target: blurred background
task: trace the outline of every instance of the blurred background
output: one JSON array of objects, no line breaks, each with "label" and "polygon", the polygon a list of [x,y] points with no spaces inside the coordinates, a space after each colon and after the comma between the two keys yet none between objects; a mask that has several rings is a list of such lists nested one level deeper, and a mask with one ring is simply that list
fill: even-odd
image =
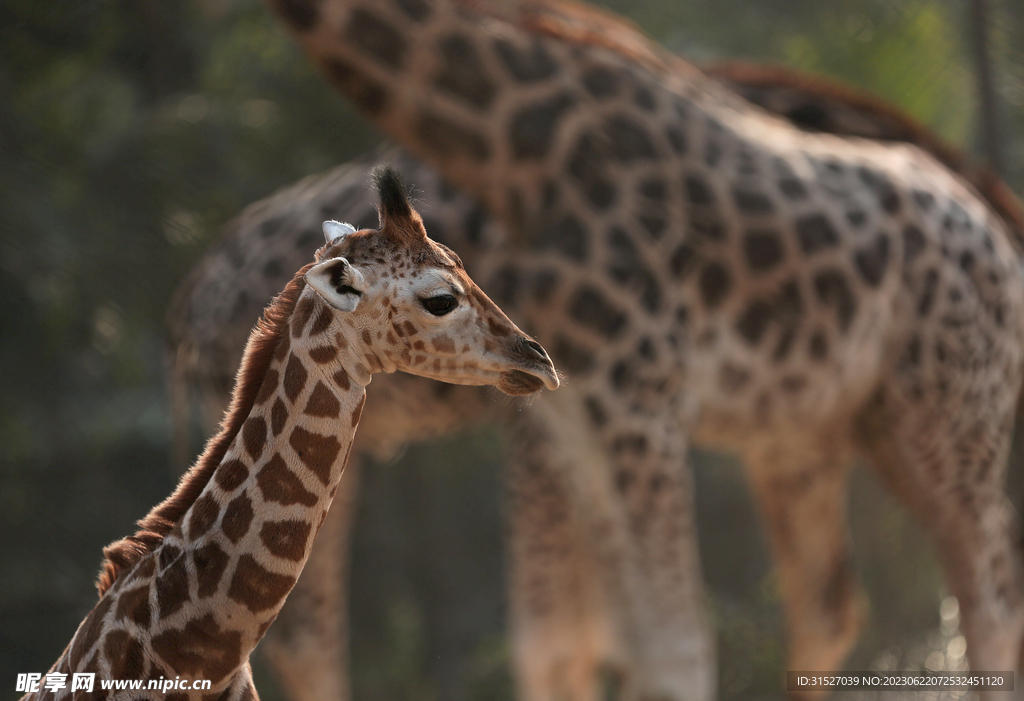
[{"label": "blurred background", "polygon": [[[218,234],[219,227],[247,204],[307,175],[367,152],[380,139],[323,81],[257,0],[4,0],[0,5],[0,634],[0,698],[13,698],[17,672],[46,672],[96,598],[93,584],[104,544],[134,531],[134,523],[173,488],[163,350],[165,309],[174,288]],[[410,449],[396,460],[362,472],[353,577],[353,673],[357,699],[511,699],[502,581],[501,433],[492,427]],[[969,0],[606,0],[596,3],[629,17],[665,46],[697,61],[737,57],[779,63],[827,74],[892,101],[954,144],[977,154],[983,141]],[[783,698],[784,643],[777,590],[761,531],[737,465],[722,457],[701,454],[697,462],[697,504],[709,608],[718,625],[722,699]],[[871,599],[871,619],[848,668],[925,652],[956,634],[931,546],[867,471],[857,470],[850,499],[857,565]],[[1018,194],[1024,193],[1024,1],[990,0],[989,49],[1003,174]],[[1024,493],[1024,452],[1017,449],[1010,469],[1011,491],[1019,507]],[[280,698],[268,671],[257,668],[258,686],[265,700]]]}]

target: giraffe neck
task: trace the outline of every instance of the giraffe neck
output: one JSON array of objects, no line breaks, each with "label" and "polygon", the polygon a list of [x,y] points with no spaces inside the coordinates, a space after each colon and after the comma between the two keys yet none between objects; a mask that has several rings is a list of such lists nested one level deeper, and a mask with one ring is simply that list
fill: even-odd
[{"label": "giraffe neck", "polygon": [[[212,680],[214,691],[228,687],[247,663],[248,656],[277,615],[302,570],[337,489],[365,400],[366,358],[331,322],[334,314],[310,289],[306,291],[280,336],[249,413],[198,498],[153,551],[116,579],[90,618],[78,631],[67,653],[72,670],[94,665],[103,678],[140,678],[163,675]],[[120,646],[138,650],[139,669],[116,668],[133,654],[103,655],[113,634],[126,637]]]},{"label": "giraffe neck", "polygon": [[[701,97],[711,84],[703,75],[660,51],[637,31],[623,25],[609,44],[572,29],[575,18],[558,16],[547,2],[520,3],[505,12],[486,9],[486,3],[358,0],[271,0],[333,83],[385,132],[439,169],[447,181],[485,201],[488,209],[520,232],[549,216],[563,182],[574,182],[576,191],[562,197],[573,210],[607,210],[615,204],[615,165],[633,166],[696,157],[686,145],[689,135],[664,127],[668,113],[716,110],[723,100],[707,101]],[[742,109],[737,99],[725,99],[732,111]],[[680,114],[674,120],[681,123],[688,115]]]}]

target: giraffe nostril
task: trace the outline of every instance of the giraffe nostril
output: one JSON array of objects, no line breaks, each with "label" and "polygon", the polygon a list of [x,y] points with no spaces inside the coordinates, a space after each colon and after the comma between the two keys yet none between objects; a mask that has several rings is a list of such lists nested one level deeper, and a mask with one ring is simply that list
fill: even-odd
[{"label": "giraffe nostril", "polygon": [[528,348],[540,359],[545,361],[549,360],[546,352],[540,344],[531,339],[524,339],[523,344]]}]

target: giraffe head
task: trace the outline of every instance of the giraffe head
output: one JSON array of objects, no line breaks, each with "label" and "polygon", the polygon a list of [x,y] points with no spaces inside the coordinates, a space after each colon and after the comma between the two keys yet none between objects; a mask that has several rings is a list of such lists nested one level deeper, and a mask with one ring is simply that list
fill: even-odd
[{"label": "giraffe head", "polygon": [[331,324],[324,332],[362,357],[361,367],[355,368],[357,381],[376,371],[392,372],[398,370],[455,384],[494,385],[507,394],[520,395],[558,387],[558,376],[544,348],[517,328],[469,277],[456,253],[428,238],[418,213],[410,206],[400,177],[396,169],[383,165],[372,174],[379,196],[380,228],[357,231],[348,225],[331,221],[323,223],[327,244],[318,252],[316,263],[305,272],[307,292],[332,312],[320,324]]}]

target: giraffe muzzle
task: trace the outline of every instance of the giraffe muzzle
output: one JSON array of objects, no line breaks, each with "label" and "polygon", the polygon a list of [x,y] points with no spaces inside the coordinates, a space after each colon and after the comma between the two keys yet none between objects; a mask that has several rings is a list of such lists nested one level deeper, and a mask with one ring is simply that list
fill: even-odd
[{"label": "giraffe muzzle", "polygon": [[506,394],[516,396],[536,393],[544,388],[551,390],[558,389],[560,382],[559,377],[547,353],[539,343],[525,336],[520,336],[512,343],[511,360],[518,367],[501,373],[498,388]]}]

